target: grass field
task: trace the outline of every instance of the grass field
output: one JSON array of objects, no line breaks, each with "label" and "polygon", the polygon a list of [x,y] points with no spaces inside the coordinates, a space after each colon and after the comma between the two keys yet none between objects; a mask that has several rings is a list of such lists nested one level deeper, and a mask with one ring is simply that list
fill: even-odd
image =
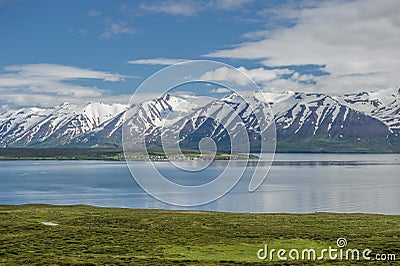
[{"label": "grass field", "polygon": [[[344,236],[348,242],[346,248],[355,248],[361,250],[368,248],[372,250],[371,257],[378,253],[389,254],[396,254],[397,261],[389,263],[400,263],[400,216],[357,214],[330,214],[326,213],[310,214],[248,214],[182,211],[147,210],[103,208],[87,206],[65,206],[33,205],[10,206],[0,205],[0,264],[7,265],[36,264],[40,265],[55,264],[69,264],[102,265],[106,264],[157,265],[170,265],[174,264],[187,265],[244,264],[276,265],[325,264],[348,265],[356,263],[355,261],[326,260],[318,261],[272,261],[268,260],[260,261],[257,257],[257,251],[267,244],[269,248],[299,249],[312,248],[319,251],[330,246],[337,248],[336,239]],[[51,222],[59,226],[47,226],[41,222]],[[367,264],[367,261],[359,261],[360,265]],[[384,264],[373,261],[371,265]]]}]

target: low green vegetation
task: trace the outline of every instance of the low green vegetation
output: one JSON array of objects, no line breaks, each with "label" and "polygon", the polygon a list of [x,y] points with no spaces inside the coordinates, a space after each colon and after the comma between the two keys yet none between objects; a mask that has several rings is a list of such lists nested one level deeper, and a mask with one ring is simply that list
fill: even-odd
[{"label": "low green vegetation", "polygon": [[[122,148],[118,147],[110,148],[36,148],[32,147],[24,148],[0,148],[0,160],[111,160],[118,161],[125,160],[124,154]],[[289,153],[381,153],[399,153],[397,146],[390,146],[388,141],[384,141],[380,142],[372,141],[329,140],[323,139],[317,139],[310,141],[277,141],[276,152]],[[232,154],[221,152],[217,152],[215,159],[217,160],[257,158],[255,155]],[[150,150],[149,155],[152,160],[165,160],[165,153],[161,150]],[[184,159],[197,159],[201,154],[195,150],[183,150]],[[142,160],[148,157],[143,154],[132,154],[131,160]]]},{"label": "low green vegetation", "polygon": [[316,138],[312,140],[303,140],[281,141],[277,141],[276,152],[307,153],[398,153],[399,151],[395,145],[391,145],[388,141],[381,139],[383,140],[340,140],[330,139]]},{"label": "low green vegetation", "polygon": [[[144,265],[210,265],[221,264],[225,265],[242,264],[276,265],[327,264],[345,265],[356,264],[356,261],[331,261],[327,259],[320,261],[272,261],[268,260],[260,261],[257,257],[257,251],[267,244],[269,248],[302,249],[312,248],[321,250],[330,246],[337,249],[336,240],[340,237],[345,237],[349,243],[345,248],[372,249],[371,257],[377,253],[396,254],[398,263],[400,259],[400,216],[360,214],[331,214],[327,213],[307,214],[248,214],[189,211],[142,210],[130,209],[116,209],[85,206],[65,206],[33,205],[11,206],[0,205],[0,264],[7,265],[35,264],[40,265],[80,264],[91,265],[119,264]],[[41,222],[51,222],[59,225],[50,227]],[[367,262],[361,260],[358,264],[362,265]]]},{"label": "low green vegetation", "polygon": [[0,160],[123,160],[123,153],[121,148],[0,148]]},{"label": "low green vegetation", "polygon": [[[119,161],[126,160],[122,148],[0,148],[0,160],[108,160]],[[230,155],[232,154],[218,152],[215,157],[216,160],[239,159],[243,159],[248,158],[253,159],[258,157],[251,155]],[[149,154],[150,159],[155,160],[162,160],[166,159],[165,153],[161,151],[150,151]],[[200,157],[200,153],[195,151],[183,150],[184,158],[181,159],[195,159]],[[132,154],[135,156],[131,156],[130,160],[143,160],[147,158],[147,155],[141,154]]]},{"label": "low green vegetation", "polygon": [[[213,158],[216,160],[227,160],[231,159],[235,160],[242,159],[254,159],[258,158],[258,157],[254,155],[234,154],[227,153],[221,152],[217,152],[214,156],[211,152],[209,155],[205,154],[204,153],[203,158]],[[174,159],[196,159],[200,158],[202,154],[201,153],[197,151],[187,150],[183,150],[182,153],[183,157],[181,156],[176,156],[172,155],[171,157]],[[150,158],[155,159],[168,159],[166,155],[163,151],[150,151],[149,154]],[[140,158],[140,156],[137,157]]]}]

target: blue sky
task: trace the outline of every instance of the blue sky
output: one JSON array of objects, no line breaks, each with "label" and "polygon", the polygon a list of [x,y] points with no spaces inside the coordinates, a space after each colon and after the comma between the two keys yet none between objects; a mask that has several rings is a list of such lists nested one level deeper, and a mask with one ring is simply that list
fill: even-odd
[{"label": "blue sky", "polygon": [[[292,90],[340,93],[400,86],[398,71],[400,64],[400,36],[399,1],[394,0],[324,1],[285,1],[211,0],[193,1],[189,0],[145,1],[102,1],[0,0],[0,91],[2,95],[0,103],[15,106],[49,106],[67,101],[79,103],[88,101],[127,102],[129,96],[141,82],[154,72],[172,63],[188,59],[205,59],[221,61],[239,68],[251,77],[265,90],[277,92]],[[227,71],[222,77],[219,72],[215,79],[236,79]]]}]

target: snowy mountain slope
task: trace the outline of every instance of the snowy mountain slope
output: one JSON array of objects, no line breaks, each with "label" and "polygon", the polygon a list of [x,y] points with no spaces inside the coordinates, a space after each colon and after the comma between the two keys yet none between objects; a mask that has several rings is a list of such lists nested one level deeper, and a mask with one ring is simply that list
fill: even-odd
[{"label": "snowy mountain slope", "polygon": [[388,125],[391,131],[400,131],[400,88],[388,88],[390,89],[381,90],[374,92],[364,92],[353,94],[347,94],[343,96],[336,97],[338,101],[345,105],[349,106],[354,109],[364,113],[373,117],[383,122]]},{"label": "snowy mountain slope", "polygon": [[121,145],[122,133],[122,126],[125,113],[124,111],[115,116],[115,117],[105,122],[98,127],[86,133],[80,135],[72,139],[67,146],[76,147],[74,146],[99,147],[97,146],[117,147]]},{"label": "snowy mountain slope", "polygon": [[[220,99],[205,99],[204,97],[167,95],[132,106],[133,112],[126,112],[128,106],[120,104],[108,104],[94,103],[83,106],[79,106],[66,103],[52,108],[22,108],[14,111],[7,107],[0,108],[0,147],[14,146],[47,147],[74,147],[121,146],[122,128],[125,119],[130,125],[130,131],[139,136],[143,136],[150,142],[159,142],[161,135],[160,128],[164,126],[163,137],[174,136],[183,147],[197,149],[200,140],[206,136],[213,138],[220,147],[229,146],[229,135],[234,136],[237,122],[234,118],[237,114],[244,123],[251,141],[255,143],[259,140],[260,123],[268,124],[272,117],[267,102],[272,107],[275,117],[278,141],[292,145],[299,143],[303,145],[300,149],[307,148],[308,143],[322,142],[332,146],[332,150],[338,143],[357,144],[360,148],[370,146],[375,142],[382,146],[388,145],[394,149],[400,145],[399,136],[400,124],[399,89],[388,89],[375,92],[367,92],[334,96],[325,94],[292,92],[274,93],[247,92],[242,94],[243,98],[235,93],[226,95]],[[256,107],[253,113],[247,102]],[[255,113],[262,118],[257,121]],[[136,114],[129,118],[130,113]]]},{"label": "snowy mountain slope", "polygon": [[[273,119],[273,115],[265,102],[260,101],[252,95],[242,97],[235,93],[233,93],[220,99],[215,100],[197,110],[186,117],[184,117],[165,129],[163,133],[164,138],[171,138],[176,137],[182,148],[191,149],[198,149],[199,143],[202,138],[207,137],[213,138],[217,145],[217,149],[221,151],[228,151],[231,147],[230,143],[233,141],[239,142],[243,141],[243,133],[248,134],[250,141],[259,141],[261,128],[265,128],[270,124]],[[244,123],[244,127],[237,126],[242,122]],[[235,148],[240,149],[239,144]],[[254,106],[254,110],[250,109]]]},{"label": "snowy mountain slope", "polygon": [[159,98],[149,101],[144,102],[138,105],[132,107],[130,112],[125,117],[127,126],[131,135],[140,138],[143,136],[148,136],[156,138],[160,128],[166,127],[175,123],[183,117],[187,116],[199,107],[195,96],[189,97],[183,97],[166,94]]},{"label": "snowy mountain slope", "polygon": [[277,126],[278,134],[282,138],[313,138],[317,137],[330,138],[357,138],[355,139],[366,138],[385,137],[390,133],[386,125],[380,121],[348,106],[340,103],[331,96],[319,94],[294,93],[290,95],[285,94],[286,97],[279,101],[272,102],[272,108],[276,110],[275,121]]},{"label": "snowy mountain slope", "polygon": [[22,108],[17,110],[9,110],[4,113],[0,115],[0,145],[5,146],[16,142],[22,138],[30,134],[35,134],[35,132],[30,131],[35,125],[44,119],[50,114],[50,110],[37,108]]},{"label": "snowy mountain slope", "polygon": [[80,135],[95,129],[102,123],[113,118],[119,113],[123,112],[126,108],[126,106],[119,104],[108,105],[104,104],[89,104],[83,107],[66,103],[62,104],[62,105],[47,109],[33,108],[25,108],[14,111],[8,111],[0,116],[0,146],[7,146],[11,145],[18,146],[33,146],[42,145],[47,146],[68,144],[72,139]]}]

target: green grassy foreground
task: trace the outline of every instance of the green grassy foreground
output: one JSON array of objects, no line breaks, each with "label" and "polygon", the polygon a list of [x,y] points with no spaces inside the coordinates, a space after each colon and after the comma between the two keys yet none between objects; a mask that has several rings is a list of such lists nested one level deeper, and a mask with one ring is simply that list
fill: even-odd
[{"label": "green grassy foreground", "polygon": [[[400,216],[394,216],[359,214],[331,214],[325,213],[298,215],[294,214],[248,214],[182,211],[147,210],[102,208],[86,206],[65,206],[33,205],[11,206],[0,205],[0,265],[41,264],[97,264],[168,265],[172,264],[189,265],[202,265],[229,264],[291,265],[310,264],[310,261],[260,261],[257,257],[257,251],[266,244],[272,248],[300,249],[313,248],[319,250],[331,246],[336,249],[336,238],[345,237],[349,243],[346,248],[371,249],[374,253],[395,253],[398,264],[400,261]],[[323,260],[311,264],[326,264],[349,265],[356,262]],[[41,222],[52,222],[59,226],[44,226]],[[359,265],[367,264],[364,260]],[[379,264],[374,260],[373,265]]]}]

